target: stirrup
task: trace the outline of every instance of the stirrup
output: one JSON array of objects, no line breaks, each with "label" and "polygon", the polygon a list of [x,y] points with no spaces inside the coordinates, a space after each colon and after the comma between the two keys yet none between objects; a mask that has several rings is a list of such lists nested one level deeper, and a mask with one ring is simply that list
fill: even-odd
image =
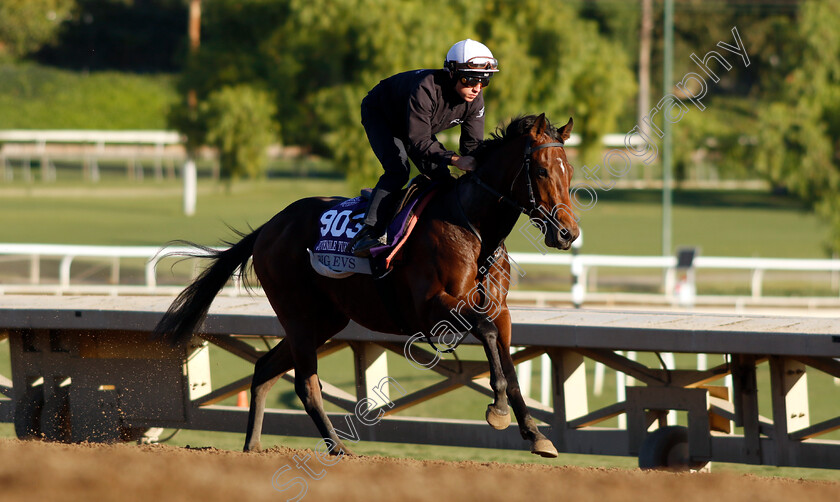
[{"label": "stirrup", "polygon": [[373,230],[371,227],[369,230],[366,228],[359,232],[365,232],[353,244],[350,250],[356,257],[368,258],[371,256],[370,249],[387,244],[387,234],[384,233],[378,237],[372,234]]}]

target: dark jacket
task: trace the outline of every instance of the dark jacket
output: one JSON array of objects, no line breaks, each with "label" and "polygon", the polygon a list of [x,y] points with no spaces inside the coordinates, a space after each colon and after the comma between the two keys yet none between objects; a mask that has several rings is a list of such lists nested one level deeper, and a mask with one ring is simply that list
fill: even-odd
[{"label": "dark jacket", "polygon": [[483,93],[470,103],[462,99],[454,89],[454,83],[447,70],[415,70],[394,75],[378,83],[362,101],[362,107],[368,107],[368,114],[384,118],[394,136],[402,140],[409,156],[420,169],[448,166],[454,152],[446,149],[436,138],[434,134],[461,124],[460,151],[462,155],[469,155],[484,137],[484,106]]}]

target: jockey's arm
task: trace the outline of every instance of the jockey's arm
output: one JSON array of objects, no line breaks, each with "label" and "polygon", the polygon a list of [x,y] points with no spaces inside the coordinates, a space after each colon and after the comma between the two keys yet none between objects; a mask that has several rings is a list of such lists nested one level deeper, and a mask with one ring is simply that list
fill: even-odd
[{"label": "jockey's arm", "polygon": [[447,150],[436,138],[432,131],[431,119],[434,100],[429,89],[421,86],[411,95],[408,104],[407,122],[408,144],[408,152],[412,159],[420,159],[422,163],[417,166],[427,165],[431,168],[444,170],[448,173],[446,166],[452,163],[451,158],[454,152]]},{"label": "jockey's arm", "polygon": [[453,155],[449,163],[464,171],[473,171],[476,167],[476,163],[475,158],[470,155],[477,147],[483,139],[485,121],[484,116],[485,108],[482,94],[470,105],[470,112],[465,120],[461,125],[460,150],[464,155]]}]

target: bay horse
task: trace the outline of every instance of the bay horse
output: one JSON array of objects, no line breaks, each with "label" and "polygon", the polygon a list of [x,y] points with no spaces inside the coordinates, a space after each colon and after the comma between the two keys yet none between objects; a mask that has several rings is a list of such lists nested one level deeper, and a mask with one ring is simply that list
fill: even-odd
[{"label": "bay horse", "polygon": [[[523,438],[531,442],[531,452],[546,457],[557,457],[555,446],[539,431],[523,400],[510,352],[512,323],[505,299],[509,285],[510,265],[505,253],[500,267],[492,267],[482,285],[501,305],[493,320],[470,306],[458,307],[483,278],[482,262],[497,250],[512,230],[522,212],[542,226],[546,246],[567,250],[580,233],[571,208],[569,189],[573,173],[563,146],[571,133],[573,121],[556,130],[543,115],[514,118],[505,129],[499,128],[475,153],[478,168],[443,186],[428,204],[390,271],[396,298],[388,303],[399,307],[404,325],[426,334],[455,307],[468,322],[469,332],[482,343],[489,363],[494,402],[487,409],[486,420],[493,428],[504,429],[510,424],[509,399]],[[256,275],[285,332],[285,338],[255,363],[244,451],[259,450],[267,392],[285,372],[295,369],[294,389],[333,455],[349,453],[334,429],[324,409],[317,369],[316,349],[353,321],[371,330],[393,334],[406,333],[378,291],[371,275],[356,274],[338,280],[314,272],[307,249],[313,247],[320,233],[319,215],[344,199],[339,197],[310,197],[293,202],[272,219],[224,251],[205,249],[201,256],[211,258],[211,264],[173,302],[155,329],[156,336],[175,344],[187,342],[204,319],[213,300],[235,272],[243,273],[251,256]]]}]

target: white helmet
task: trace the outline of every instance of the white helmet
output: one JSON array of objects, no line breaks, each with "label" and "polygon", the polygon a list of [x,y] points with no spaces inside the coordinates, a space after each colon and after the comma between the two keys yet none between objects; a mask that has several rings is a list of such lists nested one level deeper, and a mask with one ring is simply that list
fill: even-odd
[{"label": "white helmet", "polygon": [[477,41],[470,39],[465,39],[454,44],[448,51],[445,62],[444,67],[453,73],[460,72],[490,73],[499,71],[497,61],[493,56],[490,50],[483,44]]}]

